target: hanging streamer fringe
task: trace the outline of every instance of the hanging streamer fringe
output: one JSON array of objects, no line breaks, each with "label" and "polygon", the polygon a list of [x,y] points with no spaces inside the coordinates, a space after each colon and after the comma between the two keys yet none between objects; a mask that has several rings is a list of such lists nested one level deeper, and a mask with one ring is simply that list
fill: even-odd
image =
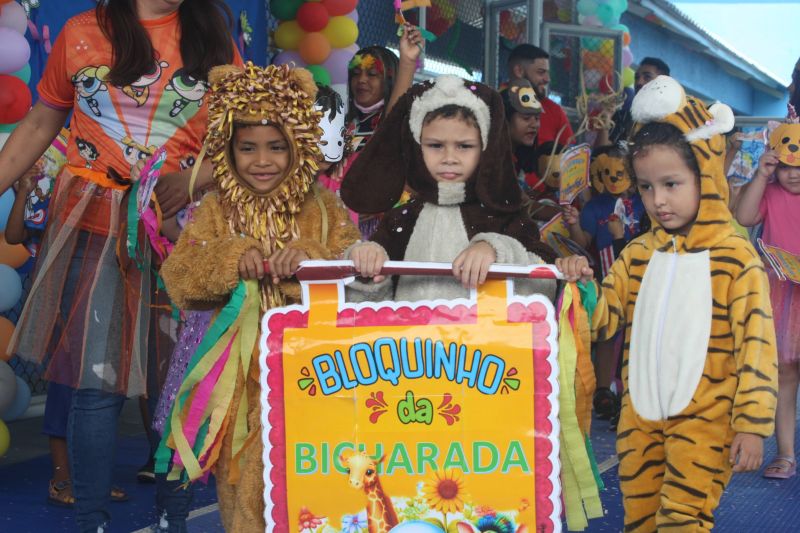
[{"label": "hanging streamer fringe", "polygon": [[568,530],[582,530],[588,527],[588,519],[604,516],[600,500],[597,468],[589,440],[591,417],[591,400],[595,386],[593,369],[590,357],[590,340],[588,314],[581,304],[580,290],[574,282],[566,285],[559,301],[558,311],[559,327],[559,392],[561,436],[560,458],[562,466],[563,493]]}]

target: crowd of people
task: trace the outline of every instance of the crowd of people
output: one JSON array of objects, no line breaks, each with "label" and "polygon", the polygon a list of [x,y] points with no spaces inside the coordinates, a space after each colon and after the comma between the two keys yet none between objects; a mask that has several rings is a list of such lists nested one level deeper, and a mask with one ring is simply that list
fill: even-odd
[{"label": "crowd of people", "polygon": [[[103,531],[110,522],[109,502],[127,498],[111,481],[119,413],[126,398],[139,398],[152,446],[141,476],[156,480],[157,531],[185,532],[193,486],[168,474],[183,470],[191,481],[213,472],[225,531],[264,531],[259,369],[256,356],[233,374],[232,393],[219,408],[227,415],[212,452],[195,466],[174,464],[170,417],[190,360],[220,312],[232,298],[253,299],[260,313],[300,300],[296,268],[307,259],[351,259],[360,275],[347,289],[352,301],[415,300],[464,297],[485,280],[491,264],[555,263],[568,280],[594,286],[599,298],[591,319],[597,381],[594,410],[617,426],[625,531],[652,531],[666,526],[706,532],[714,526],[713,512],[732,473],[761,468],[764,441],[777,425],[778,453],[763,472],[767,477],[788,479],[796,473],[794,442],[800,351],[800,288],[764,265],[746,227],[761,226],[762,241],[800,255],[800,216],[800,124],[794,114],[775,131],[750,183],[735,192],[726,179],[733,113],[725,104],[708,105],[686,93],[662,59],[643,58],[636,72],[635,94],[610,118],[612,127],[592,132],[591,188],[569,205],[559,204],[559,155],[577,141],[564,110],[548,96],[549,56],[529,43],[517,46],[508,57],[509,82],[500,90],[449,75],[413,85],[423,38],[415,27],[405,26],[396,54],[380,45],[361,48],[349,64],[349,98],[316,84],[307,70],[286,66],[259,66],[242,62],[227,26],[228,11],[223,1],[110,0],[69,20],[55,41],[39,87],[40,98],[0,151],[0,191],[17,186],[17,201],[5,232],[8,243],[38,241],[37,268],[12,348],[16,356],[45,364],[49,382],[44,431],[50,438],[54,470],[48,493],[51,503],[75,507],[79,531]],[[146,242],[132,243],[129,190],[159,147],[167,151],[155,193],[169,254],[162,261]],[[44,232],[24,226],[22,205],[35,185],[36,163],[71,114],[67,161],[56,181]],[[381,276],[386,260],[432,261],[452,263],[453,278]],[[563,254],[540,236],[556,219],[579,254]],[[517,282],[515,292],[557,298],[554,280]],[[200,96],[189,102],[174,89],[179,78]],[[182,311],[178,335],[171,334],[172,307]]]}]

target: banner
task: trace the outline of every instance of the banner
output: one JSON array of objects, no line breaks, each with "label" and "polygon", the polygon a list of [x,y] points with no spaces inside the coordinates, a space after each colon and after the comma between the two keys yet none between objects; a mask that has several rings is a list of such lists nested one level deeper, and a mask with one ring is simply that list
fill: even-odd
[{"label": "banner", "polygon": [[589,187],[590,183],[589,175],[591,151],[588,145],[582,144],[573,147],[563,152],[560,159],[560,182],[559,203],[563,205],[569,205],[581,192]]},{"label": "banner", "polygon": [[[383,531],[423,533],[441,531],[561,531],[561,502],[558,406],[558,334],[553,304],[543,296],[513,296],[511,280],[490,279],[467,300],[345,304],[345,281],[302,280],[303,304],[266,312],[261,324],[260,365],[265,478],[266,523],[268,531],[366,531],[368,522]],[[494,276],[556,277],[553,266],[523,267],[492,266]],[[319,262],[318,269],[335,263],[353,265],[349,262]],[[316,264],[304,261],[302,271]]]}]

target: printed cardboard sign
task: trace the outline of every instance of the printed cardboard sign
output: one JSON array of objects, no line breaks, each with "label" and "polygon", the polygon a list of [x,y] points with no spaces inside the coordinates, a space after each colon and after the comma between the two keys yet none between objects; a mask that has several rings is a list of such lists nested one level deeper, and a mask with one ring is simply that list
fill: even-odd
[{"label": "printed cardboard sign", "polygon": [[[303,304],[272,310],[264,315],[260,343],[261,396],[265,471],[265,516],[268,531],[367,531],[415,532],[478,531],[492,520],[505,524],[498,530],[548,532],[560,530],[561,490],[559,479],[557,328],[553,305],[543,296],[514,297],[510,280],[488,280],[471,300],[345,304],[344,281],[303,281]],[[493,266],[492,272],[512,271],[521,267]],[[553,278],[553,267],[540,265],[536,270],[547,270]]]},{"label": "printed cardboard sign", "polygon": [[787,280],[800,284],[800,257],[778,247],[766,244],[760,239],[758,239],[759,246],[780,279],[784,281]]},{"label": "printed cardboard sign", "polygon": [[559,203],[563,205],[569,205],[581,192],[589,187],[590,183],[590,161],[591,151],[588,145],[582,144],[564,151],[560,160],[560,182]]}]

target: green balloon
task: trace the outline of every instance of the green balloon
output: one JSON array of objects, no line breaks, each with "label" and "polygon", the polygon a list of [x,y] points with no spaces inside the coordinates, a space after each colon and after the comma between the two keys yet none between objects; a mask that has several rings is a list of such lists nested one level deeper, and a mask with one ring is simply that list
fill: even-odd
[{"label": "green balloon", "polygon": [[304,67],[311,72],[314,80],[318,84],[326,86],[330,86],[331,82],[331,78],[330,74],[324,66],[318,65],[309,65]]},{"label": "green balloon", "polygon": [[296,14],[303,2],[303,0],[270,0],[270,10],[273,16],[280,20],[292,20],[296,18]]},{"label": "green balloon", "polygon": [[31,68],[29,64],[26,64],[24,67],[15,72],[11,73],[11,75],[17,77],[25,83],[29,83],[31,76]]},{"label": "green balloon", "polygon": [[13,131],[19,123],[14,123],[12,124],[0,124],[0,133],[9,133]]}]

